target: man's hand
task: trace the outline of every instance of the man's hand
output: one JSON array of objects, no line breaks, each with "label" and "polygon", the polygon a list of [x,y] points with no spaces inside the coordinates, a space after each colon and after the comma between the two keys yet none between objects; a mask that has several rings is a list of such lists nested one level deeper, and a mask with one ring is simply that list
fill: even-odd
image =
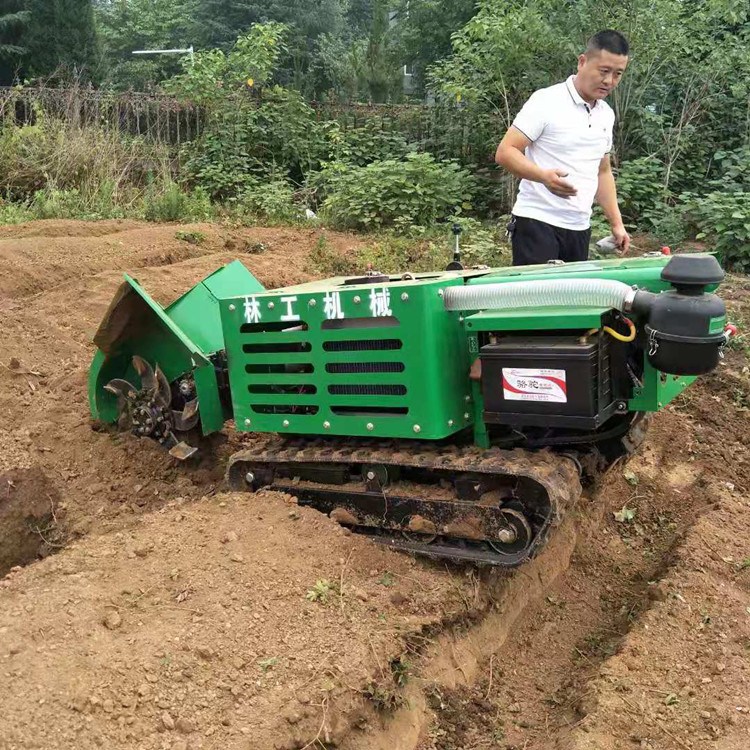
[{"label": "man's hand", "polygon": [[618,247],[618,254],[623,255],[627,253],[630,247],[630,237],[623,224],[618,224],[613,226],[612,227],[612,234]]},{"label": "man's hand", "polygon": [[562,170],[557,170],[552,169],[548,170],[544,170],[542,174],[543,178],[542,183],[548,190],[558,197],[569,198],[577,194],[577,189],[571,184],[562,178],[567,177],[567,173]]}]

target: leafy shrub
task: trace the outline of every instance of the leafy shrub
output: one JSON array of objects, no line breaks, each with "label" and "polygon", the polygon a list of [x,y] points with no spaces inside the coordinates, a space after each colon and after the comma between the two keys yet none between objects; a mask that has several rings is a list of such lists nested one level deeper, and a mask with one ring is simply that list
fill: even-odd
[{"label": "leafy shrub", "polygon": [[637,224],[647,212],[653,212],[659,205],[664,203],[664,195],[663,186],[665,167],[659,160],[651,156],[647,156],[625,162],[619,169],[617,176],[617,190],[620,207],[625,223],[632,226]]},{"label": "leafy shrub", "polygon": [[258,104],[247,101],[227,100],[214,111],[200,138],[187,145],[184,150],[185,170],[189,180],[205,189],[214,200],[231,199],[254,187],[258,179],[282,175],[301,183],[307,174],[317,169],[327,156],[330,147],[321,124],[317,122],[314,110],[304,101],[299,93],[275,87],[263,93],[265,98]]},{"label": "leafy shrub", "polygon": [[198,188],[191,193],[184,190],[174,182],[170,182],[161,190],[151,185],[143,198],[143,217],[149,221],[175,222],[180,221],[195,221],[210,220],[213,215],[213,209],[209,198],[205,191]]},{"label": "leafy shrub", "polygon": [[404,136],[393,128],[393,123],[388,126],[383,121],[370,120],[363,126],[342,130],[338,123],[334,122],[329,124],[328,137],[331,143],[331,160],[358,166],[364,166],[374,161],[404,158],[411,149]]},{"label": "leafy shrub", "polygon": [[684,205],[679,204],[675,205],[664,205],[645,213],[650,227],[650,232],[658,241],[660,245],[676,246],[686,240],[690,234],[686,221]]},{"label": "leafy shrub", "polygon": [[750,269],[750,192],[713,192],[705,195],[686,194],[682,196],[688,215],[699,230],[696,239],[708,239],[713,245],[712,249],[718,251],[726,265],[739,271],[746,272]]},{"label": "leafy shrub", "polygon": [[723,192],[750,192],[750,145],[731,151],[718,150],[714,155],[716,177],[709,184],[716,189]]},{"label": "leafy shrub", "polygon": [[0,199],[0,225],[5,225],[21,223],[29,220],[33,217],[30,212],[29,207],[26,203],[12,202],[7,202]]},{"label": "leafy shrub", "polygon": [[71,219],[98,220],[102,219],[123,218],[129,212],[129,202],[134,194],[130,191],[121,191],[119,196],[115,196],[115,187],[113,181],[105,181],[92,192],[90,185],[84,185],[83,191],[76,188],[60,189],[52,185],[36,192],[29,205],[30,211],[34,219]]},{"label": "leafy shrub", "polygon": [[370,229],[391,226],[402,232],[412,226],[428,226],[447,216],[469,208],[474,188],[474,180],[469,173],[454,162],[438,162],[430,153],[415,153],[407,156],[403,161],[387,160],[374,162],[364,167],[341,168],[339,164],[325,169],[327,197],[324,203],[325,213],[334,225],[362,229]]},{"label": "leafy shrub", "polygon": [[245,190],[239,197],[236,204],[238,212],[242,218],[256,219],[271,222],[293,222],[299,219],[300,209],[294,202],[294,188],[288,181],[278,179],[267,182],[260,181]]},{"label": "leafy shrub", "polygon": [[[462,233],[459,238],[462,265],[467,268],[479,265],[494,267],[510,265],[511,255],[510,245],[505,236],[509,217],[503,217],[498,221],[491,224],[485,224],[475,219],[467,217],[456,218],[456,223],[461,227]],[[452,258],[452,244],[447,256]]]}]

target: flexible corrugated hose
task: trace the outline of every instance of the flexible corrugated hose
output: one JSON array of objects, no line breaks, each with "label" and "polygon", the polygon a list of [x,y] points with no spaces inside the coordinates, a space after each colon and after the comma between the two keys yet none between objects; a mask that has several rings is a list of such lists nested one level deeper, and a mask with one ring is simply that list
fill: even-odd
[{"label": "flexible corrugated hose", "polygon": [[601,307],[615,309],[621,311],[628,311],[635,295],[635,289],[619,281],[604,279],[555,279],[447,287],[444,292],[445,309],[455,311],[552,307]]}]

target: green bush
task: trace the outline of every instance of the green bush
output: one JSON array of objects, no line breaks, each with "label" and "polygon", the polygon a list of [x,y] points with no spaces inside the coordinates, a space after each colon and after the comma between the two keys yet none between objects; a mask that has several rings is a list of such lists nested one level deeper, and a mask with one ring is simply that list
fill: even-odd
[{"label": "green bush", "polygon": [[719,150],[714,155],[716,177],[709,184],[717,190],[724,192],[750,192],[750,146],[746,146],[732,151]]},{"label": "green bush", "polygon": [[169,182],[161,189],[151,185],[144,195],[142,212],[145,219],[149,221],[174,222],[183,221],[206,221],[212,219],[214,212],[210,199],[205,191],[198,187],[192,192],[187,192],[174,182]]},{"label": "green bush", "polygon": [[300,183],[328,157],[330,147],[322,125],[317,120],[314,111],[298,93],[276,87],[264,93],[265,98],[259,103],[228,101],[214,111],[201,137],[186,146],[183,153],[186,174],[190,182],[204,188],[214,200],[231,199],[253,188],[259,179],[273,178],[280,175]]},{"label": "green bush", "polygon": [[328,137],[331,143],[331,160],[358,166],[364,166],[375,161],[404,158],[412,150],[403,134],[393,129],[395,122],[389,121],[387,125],[383,120],[370,120],[363,126],[342,130],[338,123],[334,122],[329,124]]},{"label": "green bush", "polygon": [[663,164],[656,157],[647,156],[631,160],[622,164],[617,173],[617,190],[620,207],[625,223],[632,227],[636,226],[646,213],[652,211],[664,203],[664,192],[663,188],[665,169]]},{"label": "green bush", "polygon": [[711,249],[719,252],[725,265],[738,271],[745,272],[750,271],[750,192],[713,192],[705,195],[686,194],[682,196],[687,214],[699,230],[696,239],[706,239],[714,245]]},{"label": "green bush", "polygon": [[368,229],[390,226],[402,232],[413,226],[428,226],[455,213],[470,209],[475,183],[470,173],[453,162],[438,162],[430,153],[408,154],[404,161],[388,160],[374,162],[364,167],[343,167],[339,164],[329,166],[324,172],[322,183],[327,194],[323,206],[324,214],[334,225],[345,228]]},{"label": "green bush", "polygon": [[260,181],[245,190],[238,198],[236,202],[237,211],[241,219],[254,221],[258,220],[273,223],[291,223],[300,219],[300,207],[294,203],[295,192],[293,186],[287,181],[280,179],[275,179],[267,182]]}]

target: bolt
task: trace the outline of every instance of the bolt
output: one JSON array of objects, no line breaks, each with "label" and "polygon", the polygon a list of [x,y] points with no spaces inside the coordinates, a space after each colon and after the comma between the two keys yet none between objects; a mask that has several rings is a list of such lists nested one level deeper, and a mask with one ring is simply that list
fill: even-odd
[{"label": "bolt", "polygon": [[470,418],[470,414],[467,412],[465,412],[464,415],[464,419],[467,420]]},{"label": "bolt", "polygon": [[459,322],[463,322],[464,321],[464,317],[463,315],[459,315],[459,319],[458,317]]},{"label": "bolt", "polygon": [[504,528],[499,530],[497,535],[500,542],[504,544],[509,544],[515,542],[517,537],[515,530],[511,528]]},{"label": "bolt", "polygon": [[471,399],[470,395],[466,395],[465,398],[465,402],[467,402],[467,403],[471,401]]},{"label": "bolt", "polygon": [[245,476],[245,480],[247,484],[251,485],[254,482],[255,478],[253,473],[252,472],[248,472]]},{"label": "bolt", "polygon": [[444,298],[444,291],[445,290],[442,289],[438,290],[438,296],[442,298],[443,296]]},{"label": "bolt", "polygon": [[451,427],[454,425],[454,420],[450,419],[449,421],[448,419],[448,426]]},{"label": "bolt", "polygon": [[375,479],[375,473],[372,471],[368,471],[366,476],[368,480],[372,481],[373,480]]},{"label": "bolt", "polygon": [[316,304],[317,304],[315,299],[310,299],[308,303],[309,306],[312,307],[316,306]]},{"label": "bolt", "polygon": [[234,304],[230,304],[228,308],[230,312],[231,310],[232,312],[236,310],[236,306]]},{"label": "bolt", "polygon": [[325,430],[330,429],[331,425],[329,421],[324,421],[323,426]]},{"label": "bolt", "polygon": [[415,433],[419,433],[421,430],[421,429],[420,425],[416,424],[413,426],[413,430]]},{"label": "bolt", "polygon": [[268,308],[270,309],[274,309],[275,306],[273,301],[270,301],[268,304]]},{"label": "bolt", "polygon": [[282,423],[283,427],[289,427],[290,423],[289,420],[284,419]]},{"label": "bolt", "polygon": [[372,423],[367,423],[366,428],[369,432],[370,431],[374,430],[374,424]]},{"label": "bolt", "polygon": [[409,299],[409,297],[408,293],[404,292],[401,296],[401,300],[406,303]]},{"label": "bolt", "polygon": [[251,424],[251,419],[247,418],[244,421],[245,426],[250,426]]},{"label": "bolt", "polygon": [[360,296],[356,295],[353,299],[354,304],[360,304],[361,300]]}]

